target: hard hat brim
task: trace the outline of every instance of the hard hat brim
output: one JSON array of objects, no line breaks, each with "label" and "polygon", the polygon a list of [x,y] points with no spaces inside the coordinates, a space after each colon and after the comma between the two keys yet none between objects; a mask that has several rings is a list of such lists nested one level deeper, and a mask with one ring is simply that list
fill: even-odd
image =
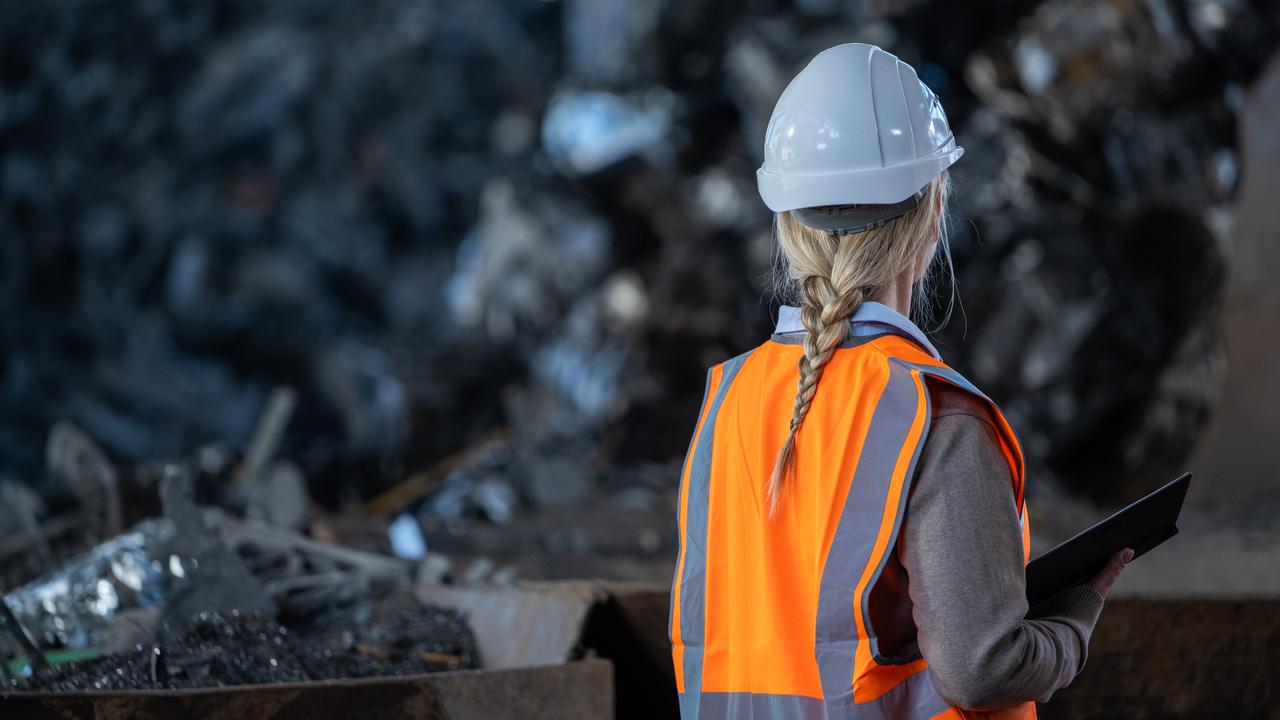
[{"label": "hard hat brim", "polygon": [[917,207],[924,194],[922,189],[898,204],[849,205],[835,205],[810,208],[796,208],[791,211],[796,220],[805,225],[815,229],[842,234],[860,232],[881,226]]},{"label": "hard hat brim", "polygon": [[757,170],[758,190],[765,204],[774,212],[782,212],[796,209],[834,205],[896,204],[902,202],[924,187],[963,155],[963,148],[953,145],[950,149],[911,162],[884,168],[880,167],[833,173],[782,174],[768,171],[762,167]]}]

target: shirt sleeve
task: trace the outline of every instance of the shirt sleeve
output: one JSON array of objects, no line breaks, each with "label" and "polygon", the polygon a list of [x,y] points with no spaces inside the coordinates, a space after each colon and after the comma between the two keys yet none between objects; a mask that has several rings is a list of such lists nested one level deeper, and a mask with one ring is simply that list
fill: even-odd
[{"label": "shirt sleeve", "polygon": [[898,556],[908,575],[908,588],[920,651],[928,664],[934,686],[945,701],[966,709],[987,710],[1010,707],[1026,701],[1046,702],[1056,690],[1069,684],[1085,663],[1089,639],[1103,603],[1096,591],[1082,586],[1065,593],[1035,618],[1028,618],[1021,532],[1008,465],[1000,449],[997,431],[984,408],[936,415],[921,453],[897,547]]}]

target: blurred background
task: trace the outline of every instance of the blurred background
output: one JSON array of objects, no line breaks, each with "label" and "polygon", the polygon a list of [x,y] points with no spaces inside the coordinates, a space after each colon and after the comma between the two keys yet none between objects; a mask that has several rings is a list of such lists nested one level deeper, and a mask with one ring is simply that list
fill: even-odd
[{"label": "blurred background", "polygon": [[1118,589],[1133,594],[1280,596],[1280,380],[1276,374],[1280,206],[1280,7],[1264,0],[998,0],[977,5],[926,0],[561,0],[13,1],[0,3],[0,588],[24,585],[149,517],[182,513],[173,494],[295,535],[407,558],[422,582],[588,577],[669,582],[676,553],[675,494],[707,367],[762,342],[773,326],[771,218],[754,189],[766,121],[785,83],[819,50],[844,41],[874,42],[908,61],[941,98],[966,155],[952,170],[957,190],[950,237],[958,284],[938,287],[931,330],[944,356],[1003,407],[1028,454],[1033,529],[1040,551],[1187,468],[1197,473],[1180,539],[1127,572]]}]

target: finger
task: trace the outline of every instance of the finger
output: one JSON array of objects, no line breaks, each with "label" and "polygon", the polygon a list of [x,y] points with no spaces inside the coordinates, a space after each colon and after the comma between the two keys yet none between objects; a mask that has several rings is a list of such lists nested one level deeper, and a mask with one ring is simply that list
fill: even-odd
[{"label": "finger", "polygon": [[1115,583],[1133,556],[1133,551],[1127,548],[1115,554],[1108,564],[1107,573],[1108,576],[1107,581],[1108,588]]},{"label": "finger", "polygon": [[1125,566],[1126,562],[1125,557],[1125,551],[1119,551],[1109,560],[1106,570],[1113,576],[1118,576]]},{"label": "finger", "polygon": [[1118,574],[1110,562],[1108,566],[1104,567],[1093,580],[1091,584],[1096,591],[1105,599]]},{"label": "finger", "polygon": [[1107,582],[1109,587],[1117,581],[1123,569],[1123,564],[1116,564],[1109,568]]},{"label": "finger", "polygon": [[1125,567],[1124,551],[1116,553],[1108,562],[1107,565],[1100,574],[1103,576],[1103,584],[1109,589],[1118,578]]},{"label": "finger", "polygon": [[1133,556],[1132,549],[1126,548],[1115,553],[1099,571],[1097,575],[1089,584],[1105,599],[1111,587],[1116,581],[1128,562]]}]

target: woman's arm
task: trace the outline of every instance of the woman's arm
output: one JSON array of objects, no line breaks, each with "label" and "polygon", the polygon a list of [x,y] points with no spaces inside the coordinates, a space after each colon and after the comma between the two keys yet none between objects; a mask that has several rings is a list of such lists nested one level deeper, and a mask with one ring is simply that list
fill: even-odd
[{"label": "woman's arm", "polygon": [[1021,536],[1008,465],[999,448],[997,432],[984,405],[956,389],[932,388],[935,412],[910,495],[898,546],[898,556],[907,573],[919,648],[929,664],[934,686],[946,701],[968,709],[999,709],[1030,700],[1047,701],[1054,691],[1067,685],[1084,666],[1089,638],[1104,601],[1098,592],[1084,585],[1067,592],[1034,619],[1026,618],[1025,576]]}]

